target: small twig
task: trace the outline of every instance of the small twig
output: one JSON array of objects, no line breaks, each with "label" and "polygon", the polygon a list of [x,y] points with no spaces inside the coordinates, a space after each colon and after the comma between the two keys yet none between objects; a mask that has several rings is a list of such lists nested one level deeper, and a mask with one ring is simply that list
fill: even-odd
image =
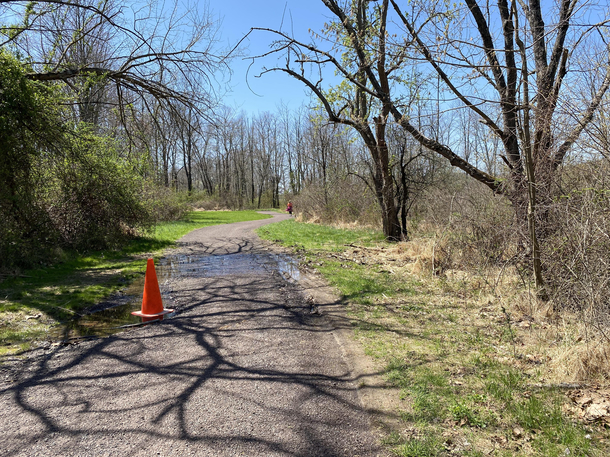
[{"label": "small twig", "polygon": [[588,387],[588,384],[576,383],[560,383],[558,384],[535,384],[527,385],[527,388],[536,389],[579,389]]},{"label": "small twig", "polygon": [[511,323],[510,316],[506,310],[506,309],[503,305],[501,308],[506,318],[506,321],[509,331],[513,347],[513,355],[516,359],[516,343],[514,334]]},{"label": "small twig", "polygon": [[95,335],[85,335],[87,336],[82,336],[72,337],[61,340],[56,341],[56,343],[63,344],[68,344],[72,341],[82,340],[89,339],[96,339],[101,338],[101,336]]},{"label": "small twig", "polygon": [[[80,317],[83,317],[84,315],[85,314],[81,314],[73,310],[68,309],[61,306],[51,305],[50,304],[46,306],[48,306],[59,309],[66,312],[71,313]],[[70,303],[70,301],[63,304],[65,305],[69,303]]]}]

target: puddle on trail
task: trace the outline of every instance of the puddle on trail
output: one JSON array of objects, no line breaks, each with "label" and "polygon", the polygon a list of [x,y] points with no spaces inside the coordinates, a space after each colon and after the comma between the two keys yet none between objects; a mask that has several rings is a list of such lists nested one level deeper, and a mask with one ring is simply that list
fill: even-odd
[{"label": "puddle on trail", "polygon": [[[208,256],[191,255],[169,256],[161,259],[156,266],[157,277],[162,290],[162,298],[165,306],[171,308],[171,297],[167,292],[163,292],[163,284],[172,278],[181,277],[209,278],[230,275],[268,275],[277,270],[286,281],[294,282],[300,280],[300,274],[297,263],[294,259],[287,255],[239,253],[226,255]],[[100,337],[109,336],[135,326],[141,325],[141,318],[132,315],[131,312],[140,310],[144,283],[144,276],[131,284],[119,299],[122,304],[108,308],[86,315],[81,316],[57,326],[48,333],[51,340],[64,340],[92,337]],[[164,319],[171,318],[174,314],[168,314]]]},{"label": "puddle on trail", "polygon": [[169,256],[160,260],[156,270],[160,282],[170,279],[176,276],[183,277],[196,277],[207,278],[231,275],[262,275],[269,274],[274,271],[278,271],[286,280],[297,281],[301,278],[296,261],[287,255],[238,253],[236,254],[204,256],[196,255]]},{"label": "puddle on trail", "polygon": [[60,325],[49,332],[49,336],[54,340],[65,340],[92,337],[97,337],[108,336],[123,331],[131,326],[139,325],[142,321],[139,317],[131,315],[131,312],[139,310],[141,306],[139,297],[137,302],[116,306],[71,320]]}]

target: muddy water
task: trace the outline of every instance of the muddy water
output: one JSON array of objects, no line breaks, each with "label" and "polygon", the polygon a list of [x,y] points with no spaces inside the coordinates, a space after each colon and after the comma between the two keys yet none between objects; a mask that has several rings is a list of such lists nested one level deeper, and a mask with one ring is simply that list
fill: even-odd
[{"label": "muddy water", "polygon": [[219,276],[238,275],[263,275],[278,271],[286,280],[299,281],[300,275],[297,264],[292,258],[286,255],[270,254],[260,254],[241,253],[228,255],[202,256],[194,256],[190,255],[172,256],[161,259],[156,269],[159,281],[163,282],[174,277],[203,277],[207,278]]},{"label": "muddy water", "polygon": [[[300,280],[300,273],[296,261],[289,256],[278,254],[261,254],[240,253],[236,254],[212,256],[189,255],[169,256],[160,260],[156,267],[156,271],[161,290],[163,302],[166,308],[172,308],[172,299],[170,294],[163,287],[172,279],[179,277],[196,277],[207,278],[234,275],[267,275],[277,271],[285,280],[293,282]],[[52,329],[49,334],[50,340],[66,340],[83,338],[108,336],[142,324],[141,318],[132,315],[131,312],[140,310],[144,283],[144,276],[132,283],[118,300],[122,303],[90,314],[79,316]],[[164,318],[171,318],[174,314],[168,314]]]}]

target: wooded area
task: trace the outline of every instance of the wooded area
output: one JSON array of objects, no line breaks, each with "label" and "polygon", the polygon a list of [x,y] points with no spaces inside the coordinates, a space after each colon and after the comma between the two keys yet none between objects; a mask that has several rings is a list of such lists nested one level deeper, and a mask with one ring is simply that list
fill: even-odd
[{"label": "wooded area", "polygon": [[147,230],[158,220],[180,217],[186,200],[207,208],[280,208],[291,198],[301,219],[380,226],[388,240],[407,240],[411,231],[452,232],[449,244],[485,264],[516,266],[528,283],[531,278],[541,300],[554,299],[555,306],[588,311],[596,322],[607,321],[610,235],[607,172],[610,140],[608,94],[610,71],[608,44],[608,4],[574,0],[498,2],[491,4],[468,0],[462,5],[437,1],[353,0],[323,0],[330,18],[323,31],[311,31],[310,41],[301,41],[281,30],[253,28],[249,35],[270,42],[269,52],[257,57],[262,75],[276,71],[301,82],[313,94],[310,106],[251,115],[223,107],[224,78],[237,51],[219,47],[217,23],[209,9],[166,4],[55,0],[38,2],[1,0],[0,71],[0,267],[11,271],[51,260],[59,248],[84,250],[112,246]]}]

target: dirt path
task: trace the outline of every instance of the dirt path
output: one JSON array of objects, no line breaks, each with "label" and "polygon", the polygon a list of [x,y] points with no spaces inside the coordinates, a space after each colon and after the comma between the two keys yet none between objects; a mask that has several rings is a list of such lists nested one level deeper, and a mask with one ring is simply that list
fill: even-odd
[{"label": "dirt path", "polygon": [[[381,455],[370,427],[370,416],[364,412],[356,389],[353,369],[330,314],[312,314],[302,285],[290,283],[268,266],[278,259],[252,232],[260,225],[287,218],[276,214],[273,219],[210,227],[188,234],[175,254],[194,258],[213,254],[222,260],[218,276],[197,274],[195,269],[173,277],[161,287],[170,289],[177,315],[172,319],[102,339],[50,350],[20,365],[2,369],[0,373],[0,453],[4,456],[76,456],[169,455],[224,456],[327,456],[364,457]],[[245,260],[246,269],[230,268],[235,258]]]}]

